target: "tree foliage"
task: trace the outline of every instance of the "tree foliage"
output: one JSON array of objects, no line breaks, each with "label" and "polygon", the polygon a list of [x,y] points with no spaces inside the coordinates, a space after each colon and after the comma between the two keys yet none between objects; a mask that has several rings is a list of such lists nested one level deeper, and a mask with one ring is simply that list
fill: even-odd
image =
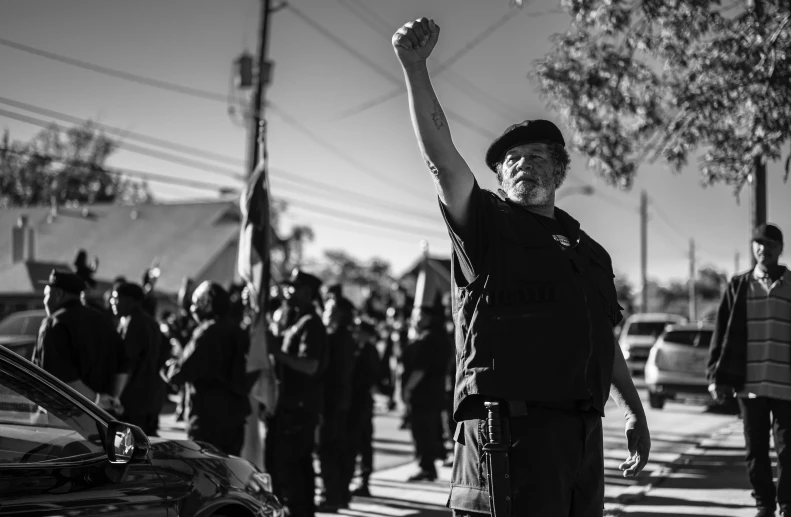
[{"label": "tree foliage", "polygon": [[390,264],[386,261],[378,258],[374,258],[366,262],[362,262],[341,250],[325,250],[324,255],[327,266],[321,275],[329,280],[347,285],[367,286],[373,288],[388,288],[393,281],[390,271]]},{"label": "tree foliage", "polygon": [[549,106],[558,111],[574,134],[572,146],[588,158],[588,164],[610,183],[628,189],[632,184],[638,166],[643,160],[663,158],[676,173],[686,166],[691,155],[703,150],[700,167],[703,185],[725,182],[739,192],[758,161],[780,160],[782,148],[791,135],[791,2],[784,0],[739,0],[723,8],[717,0],[563,0],[563,5],[573,17],[569,32],[553,37],[553,51],[537,63],[533,75]]},{"label": "tree foliage", "polygon": [[12,141],[8,132],[4,133],[0,150],[0,207],[20,206],[89,204],[96,203],[119,203],[130,204],[151,201],[152,197],[146,184],[128,180],[107,166],[106,161],[118,147],[118,143],[107,136],[90,121],[63,131],[55,124],[42,131],[27,143]]}]

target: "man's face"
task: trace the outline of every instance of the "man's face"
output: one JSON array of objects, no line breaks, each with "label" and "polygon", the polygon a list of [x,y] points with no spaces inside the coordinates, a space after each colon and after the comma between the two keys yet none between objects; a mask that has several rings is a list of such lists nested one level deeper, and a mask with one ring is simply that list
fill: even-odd
[{"label": "man's face", "polygon": [[783,245],[774,241],[754,240],[752,243],[753,253],[757,264],[769,267],[777,265],[778,261],[783,249]]},{"label": "man's face", "polygon": [[111,308],[114,315],[118,317],[123,317],[127,316],[131,313],[134,303],[128,296],[119,296],[118,291],[113,291],[110,301]]},{"label": "man's face", "polygon": [[510,199],[520,204],[528,206],[537,206],[551,204],[556,188],[555,183],[555,165],[548,146],[542,143],[532,143],[516,146],[507,151],[502,162],[502,189]]}]

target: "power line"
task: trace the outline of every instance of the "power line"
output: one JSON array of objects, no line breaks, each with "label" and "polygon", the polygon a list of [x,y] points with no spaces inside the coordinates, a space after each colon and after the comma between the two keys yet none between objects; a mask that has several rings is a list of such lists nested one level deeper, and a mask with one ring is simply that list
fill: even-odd
[{"label": "power line", "polygon": [[676,232],[679,236],[685,239],[688,238],[688,235],[671,221],[655,201],[653,198],[649,198],[651,202],[651,206],[655,212],[664,223],[666,225],[672,230]]},{"label": "power line", "polygon": [[424,193],[418,190],[408,187],[403,184],[389,180],[387,176],[377,174],[373,173],[370,167],[340,149],[317,134],[305,125],[293,117],[274,105],[270,105],[271,110],[279,116],[284,122],[306,135],[318,144],[352,165],[361,172],[393,187],[415,196],[423,197]]},{"label": "power line", "polygon": [[[433,74],[438,75],[454,64],[502,26],[506,22],[515,16],[519,11],[511,10],[491,25],[487,27],[479,34],[450,57],[439,64]],[[401,80],[397,80],[396,83],[398,87],[374,99],[365,102],[356,107],[344,111],[337,117],[340,119],[348,118],[354,116],[399,96],[406,91]]]},{"label": "power line", "polygon": [[[358,192],[340,187],[309,177],[275,168],[270,168],[271,176],[274,179],[298,184],[301,189],[312,188],[325,192],[329,191],[343,194],[351,197],[355,203],[367,204],[376,207],[388,207],[405,215],[411,215],[432,220],[436,219],[427,213],[415,211],[413,207],[403,204],[394,203],[381,199],[368,197]],[[7,116],[23,122],[50,128],[53,124],[49,122],[0,109],[0,115]],[[11,101],[11,104],[25,109],[32,108],[38,113],[45,113],[81,123],[81,119],[42,108]],[[145,135],[136,135],[154,141],[158,144],[168,147],[173,143],[163,139],[154,139]],[[216,155],[225,159],[232,160],[231,157]],[[101,125],[101,127],[116,129],[111,126]],[[188,150],[194,149],[189,146],[183,146]],[[58,126],[54,126],[59,130],[64,130]],[[0,103],[5,100],[0,96]]]},{"label": "power line", "polygon": [[[153,87],[210,100],[221,100],[224,104],[227,97],[216,93],[175,84],[121,71],[75,59],[14,42],[0,37],[0,44],[57,61],[98,73],[123,79]],[[375,174],[371,174],[370,168],[353,159],[341,150],[320,137],[315,133],[300,123],[281,108],[271,101],[267,101],[266,106],[287,123],[336,155],[353,164],[356,168],[364,173],[392,186],[404,190],[404,186],[397,183],[392,183]],[[409,194],[416,195],[415,191],[408,189]]]},{"label": "power line", "polygon": [[[402,79],[394,76],[388,71],[380,66],[374,61],[364,55],[319,23],[291,4],[290,3],[285,6],[300,19],[311,27],[377,73],[381,76],[403,89]],[[492,134],[488,131],[472,121],[456,114],[460,123],[469,129],[488,138],[492,138]],[[446,115],[454,114],[452,110],[446,109]]]},{"label": "power line", "polygon": [[[243,179],[243,175],[227,169],[222,169],[212,165],[155,150],[142,147],[127,143],[122,143],[121,147],[128,151],[152,157],[219,175],[239,179]],[[55,126],[60,130],[57,124],[32,117],[0,109],[0,115],[30,124],[46,128]]]},{"label": "power line", "polygon": [[[207,159],[239,165],[244,165],[244,161],[240,159],[199,148],[127,130],[97,122],[91,122],[105,131],[118,133],[119,138],[130,138],[151,145],[163,147],[185,153],[203,157]],[[65,121],[77,125],[85,123],[84,119],[49,109],[36,106],[0,96],[0,103],[49,117]]]},{"label": "power line", "polygon": [[84,69],[157,88],[205,99],[225,103],[227,102],[227,97],[221,94],[160,80],[122,71],[53,53],[9,40],[4,38],[0,38],[0,45],[5,46]]}]

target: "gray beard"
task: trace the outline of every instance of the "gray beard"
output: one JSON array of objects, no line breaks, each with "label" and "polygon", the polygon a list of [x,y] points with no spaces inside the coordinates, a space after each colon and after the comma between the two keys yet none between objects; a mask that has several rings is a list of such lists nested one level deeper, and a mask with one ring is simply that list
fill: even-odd
[{"label": "gray beard", "polygon": [[552,195],[553,191],[547,188],[542,184],[527,184],[523,182],[519,182],[515,185],[503,185],[503,187],[509,187],[503,189],[510,200],[518,205],[526,207],[539,207],[554,206]]}]

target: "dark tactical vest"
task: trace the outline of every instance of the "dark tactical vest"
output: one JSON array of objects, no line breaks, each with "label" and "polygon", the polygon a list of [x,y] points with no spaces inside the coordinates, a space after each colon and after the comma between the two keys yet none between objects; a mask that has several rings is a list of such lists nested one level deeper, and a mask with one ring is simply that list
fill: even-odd
[{"label": "dark tactical vest", "polygon": [[586,401],[603,415],[603,408],[609,394],[614,348],[612,328],[620,319],[609,255],[601,246],[579,229],[579,223],[560,209],[556,209],[556,217],[564,228],[572,246],[564,251],[536,216],[483,190],[481,209],[489,212],[488,246],[482,271],[466,287],[457,287],[458,257],[453,257],[454,318],[456,325],[457,374],[454,401],[454,417],[456,421],[482,417],[483,401],[491,398],[540,402]]}]

